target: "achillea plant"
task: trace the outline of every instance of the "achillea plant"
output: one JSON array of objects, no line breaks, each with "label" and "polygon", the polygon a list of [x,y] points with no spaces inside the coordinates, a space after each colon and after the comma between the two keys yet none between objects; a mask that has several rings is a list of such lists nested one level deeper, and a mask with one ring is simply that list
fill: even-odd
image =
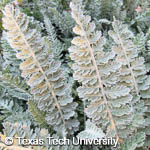
[{"label": "achillea plant", "polygon": [[[144,1],[133,1],[133,5],[131,8],[129,0],[124,1],[84,0],[55,0],[49,1],[45,0],[29,1],[24,0],[19,4],[20,1],[3,1],[1,4],[3,32],[0,44],[2,50],[0,58],[1,65],[0,70],[0,93],[1,97],[0,104],[0,125],[2,128],[0,132],[1,139],[0,144],[0,149],[21,150],[85,150],[136,150],[140,149],[145,150],[150,146],[149,142],[150,138],[150,103],[149,50],[149,43],[150,39],[149,34],[149,11],[148,0]],[[17,138],[37,140],[35,139],[42,139],[44,143],[31,144],[27,145],[18,143]],[[68,139],[70,144],[61,144],[55,145],[48,142],[47,137],[51,137],[56,140],[63,139]],[[90,144],[90,141],[102,139],[109,140],[112,138],[116,142],[112,143]],[[7,145],[5,138],[10,137],[14,138],[12,145]],[[80,139],[78,146],[74,143]],[[86,139],[89,143],[85,144]]]}]

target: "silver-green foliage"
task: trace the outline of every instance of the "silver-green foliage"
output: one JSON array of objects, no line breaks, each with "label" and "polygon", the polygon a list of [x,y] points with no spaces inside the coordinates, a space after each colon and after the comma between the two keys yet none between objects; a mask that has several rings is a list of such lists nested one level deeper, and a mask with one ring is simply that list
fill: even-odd
[{"label": "silver-green foliage", "polygon": [[33,100],[37,102],[39,109],[46,112],[46,119],[49,125],[53,126],[56,131],[60,129],[60,130],[65,129],[70,131],[74,131],[78,128],[79,122],[75,119],[76,115],[75,111],[77,104],[73,102],[73,98],[71,96],[71,92],[70,88],[65,80],[61,66],[60,62],[55,60],[53,53],[50,53],[49,46],[44,44],[44,39],[41,35],[40,32],[35,29],[29,28],[30,19],[25,14],[21,13],[19,9],[14,7],[12,4],[8,4],[3,12],[4,14],[3,20],[3,24],[4,28],[8,30],[7,34],[8,40],[11,46],[16,49],[21,51],[16,54],[17,58],[22,59],[23,62],[20,64],[20,68],[22,71],[22,76],[27,80],[27,84],[31,87],[30,93],[34,96]]},{"label": "silver-green foliage", "polygon": [[[0,69],[0,94],[1,98],[0,103],[0,120],[3,121],[4,133],[8,136],[19,136],[25,138],[43,138],[50,135],[57,139],[68,137],[70,138],[70,145],[60,146],[49,146],[46,142],[45,146],[29,147],[33,150],[65,150],[88,149],[97,150],[103,147],[91,146],[76,146],[72,145],[71,138],[76,135],[80,138],[86,138],[93,139],[107,137],[114,137],[118,140],[118,147],[114,150],[134,150],[140,147],[149,146],[150,122],[150,104],[149,100],[150,96],[150,78],[148,74],[149,68],[149,52],[150,46],[148,25],[149,27],[149,19],[148,0],[132,0],[82,0],[72,0],[69,9],[69,5],[70,0],[36,0],[29,3],[33,6],[28,6],[28,1],[24,0],[20,8],[15,1],[7,5],[3,11],[3,25],[6,31],[3,31],[1,44],[2,48],[2,53],[0,57],[1,66]],[[26,6],[31,10],[30,14],[41,21],[36,21],[33,17],[29,17],[23,13]],[[29,149],[28,147],[13,145],[10,149],[20,148],[19,150]],[[78,117],[80,121],[85,123],[85,129],[81,130],[83,125],[79,126]],[[120,20],[129,24],[129,26],[115,19],[113,20],[113,16]],[[0,142],[0,148],[4,149],[8,147]],[[77,116],[76,109],[78,104],[80,105],[77,110],[81,116]],[[41,16],[37,16],[34,11],[37,9]],[[113,150],[113,147],[104,147],[105,150],[109,149]],[[35,129],[36,126],[49,129],[48,130],[37,128]],[[69,66],[73,68],[73,78],[71,69]],[[84,103],[84,109],[80,103]],[[75,132],[80,128],[80,132]],[[71,87],[74,83],[75,87]],[[19,70],[19,66],[22,71]],[[25,82],[29,85],[28,87]]]},{"label": "silver-green foliage", "polygon": [[26,85],[25,81],[22,81],[22,78],[18,77],[20,76],[9,74],[11,73],[0,73],[0,86],[7,90],[11,96],[22,100],[26,100],[27,101],[30,96],[31,98],[31,96],[28,90],[29,87]]},{"label": "silver-green foliage", "polygon": [[[65,138],[55,134],[51,135],[47,129],[43,128],[39,128],[37,127],[33,130],[30,122],[18,123],[12,123],[9,121],[5,121],[3,124],[4,127],[3,132],[6,137],[13,137],[14,141],[12,148],[12,150],[47,150],[80,150],[80,146],[74,146],[70,140],[70,142],[69,146],[68,144],[64,145],[54,145],[49,142],[48,138],[52,138],[52,137],[56,140],[62,139]],[[31,139],[35,141],[38,140],[38,139],[43,141],[42,143],[33,145],[25,145],[21,144],[21,145],[17,142],[20,140],[16,138],[29,139]],[[3,145],[7,148],[11,148],[11,147],[10,147],[6,145]],[[2,147],[1,145],[1,141],[0,143],[0,147]],[[1,134],[0,134],[1,137],[3,135]],[[36,143],[38,142],[33,142]],[[14,149],[13,147],[14,146]]]},{"label": "silver-green foliage", "polygon": [[[47,141],[47,137],[50,137],[50,135],[46,129],[35,128],[34,131],[31,127],[31,123],[30,122],[28,123],[12,123],[8,121],[7,121],[3,123],[3,125],[5,128],[3,130],[3,135],[0,133],[1,137],[5,136],[8,137],[12,137],[14,139],[14,143],[10,146],[3,144],[3,138],[2,138],[1,138],[0,147],[7,148],[14,150],[29,150],[27,149],[36,150],[49,150],[50,148],[50,147]],[[17,139],[18,137],[24,139],[31,139],[33,140],[42,139],[44,143],[42,144],[32,146],[28,145],[26,146],[22,144],[19,144],[19,139]]]},{"label": "silver-green foliage", "polygon": [[89,0],[91,1],[87,0],[86,0],[86,4],[88,9],[90,10],[90,14],[92,17],[96,17],[97,19],[101,19],[106,18],[112,20],[112,17],[115,16],[119,18],[121,18],[121,16],[123,12],[122,13],[123,0]]},{"label": "silver-green foliage", "polygon": [[140,132],[135,135],[126,140],[124,144],[121,144],[120,149],[123,150],[134,150],[139,147],[142,147],[144,144],[145,137],[146,137],[144,132]]},{"label": "silver-green foliage", "polygon": [[87,120],[86,122],[86,126],[85,130],[79,133],[78,136],[80,139],[99,139],[97,138],[101,139],[105,137],[105,135],[101,129],[97,127],[94,123],[90,122],[90,120]]},{"label": "silver-green foliage", "polygon": [[3,39],[2,37],[1,44],[3,51],[3,57],[4,61],[3,65],[3,69],[5,69],[9,68],[10,72],[13,74],[18,74],[19,76],[20,72],[19,70],[18,67],[19,69],[19,65],[20,61],[16,58],[16,51],[11,48],[6,39],[4,41]]},{"label": "silver-green foliage", "polygon": [[119,84],[119,79],[120,73],[117,73],[121,66],[120,62],[114,60],[115,54],[113,51],[109,52],[105,52],[103,51],[106,40],[102,35],[101,31],[95,31],[95,24],[91,21],[91,17],[87,15],[86,16],[81,8],[81,1],[80,0],[76,1],[73,1],[70,6],[72,10],[72,16],[76,22],[77,25],[72,30],[78,35],[72,41],[72,45],[69,49],[71,59],[74,61],[72,68],[74,71],[74,78],[83,84],[77,89],[79,96],[82,100],[86,102],[86,107],[85,112],[89,118],[92,118],[93,122],[97,124],[98,126],[102,126],[102,129],[106,131],[106,136],[114,136],[119,139],[122,138],[127,137],[128,133],[133,133],[128,126],[131,124],[132,118],[132,110],[129,104],[132,99],[132,95],[130,95],[130,89],[125,86]]},{"label": "silver-green foliage", "polygon": [[[121,74],[120,79],[120,83],[121,85],[125,85],[129,88],[131,89],[131,93],[133,97],[132,104],[133,109],[135,109],[135,116],[134,118],[141,118],[146,115],[146,118],[145,123],[140,119],[139,123],[141,127],[144,127],[144,123],[147,127],[148,126],[150,125],[149,120],[149,112],[150,84],[150,76],[147,75],[147,70],[145,66],[145,61],[143,57],[139,56],[138,46],[136,46],[132,40],[134,36],[132,32],[129,30],[127,25],[121,23],[120,21],[114,20],[113,24],[113,30],[115,31],[109,31],[110,36],[112,37],[116,45],[111,48],[116,52],[116,60],[120,61],[122,66],[120,70]],[[137,120],[135,125],[137,126]],[[136,115],[137,111],[138,115]]]},{"label": "silver-green foliage", "polygon": [[[22,106],[23,104],[21,100],[22,100],[22,99],[18,99],[11,96],[10,91],[0,87],[0,109],[1,113],[0,118],[1,121],[9,121],[13,123],[17,122],[19,123],[23,122],[28,123],[26,122],[31,122],[33,118],[32,119],[31,113],[27,110],[25,110]],[[19,102],[18,102],[19,100],[21,101]]]},{"label": "silver-green foliage", "polygon": [[52,43],[49,43],[52,51],[53,51],[54,56],[60,60],[60,59],[62,55],[62,51],[64,50],[64,46],[57,38],[57,34],[56,34],[54,26],[53,26],[51,21],[45,13],[43,13],[44,21],[46,28],[46,32],[47,30],[48,36],[47,35],[48,40]]}]

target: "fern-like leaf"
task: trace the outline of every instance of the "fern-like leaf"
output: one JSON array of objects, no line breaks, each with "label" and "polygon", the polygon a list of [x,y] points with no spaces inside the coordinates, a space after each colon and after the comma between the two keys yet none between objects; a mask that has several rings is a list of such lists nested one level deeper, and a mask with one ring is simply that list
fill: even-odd
[{"label": "fern-like leaf", "polygon": [[37,121],[40,126],[40,127],[47,128],[48,126],[48,125],[45,119],[46,113],[42,111],[39,109],[38,109],[37,105],[34,101],[30,100],[28,102],[29,110],[32,114],[35,120],[36,121]]},{"label": "fern-like leaf", "polygon": [[8,74],[0,74],[0,86],[1,86],[6,89],[7,89],[7,90],[11,96],[19,99],[25,100],[27,101],[29,97],[31,97],[30,93],[28,91],[28,87],[25,82],[26,81],[20,81],[23,80],[19,77]]},{"label": "fern-like leaf", "polygon": [[3,20],[3,24],[4,28],[8,31],[7,34],[9,41],[10,45],[14,48],[22,51],[17,53],[17,57],[23,60],[23,63],[20,64],[20,68],[22,71],[22,76],[28,80],[28,85],[32,88],[30,93],[34,95],[34,99],[37,103],[39,109],[46,112],[46,119],[49,125],[53,126],[56,131],[60,129],[61,130],[64,128],[70,131],[74,131],[78,128],[79,122],[73,117],[76,116],[75,110],[77,106],[77,104],[73,102],[73,98],[71,96],[71,91],[64,78],[63,73],[61,69],[61,63],[54,60],[54,57],[52,53],[49,53],[48,46],[44,44],[44,38],[42,38],[40,33],[35,29],[29,29],[29,18],[24,14],[20,12],[19,8],[15,7],[11,4],[7,4],[3,12],[4,15]]},{"label": "fern-like leaf", "polygon": [[[134,97],[132,103],[131,103],[134,108],[134,112],[135,116],[133,121],[138,120],[133,124],[137,125],[140,124],[140,127],[144,127],[144,125],[149,126],[149,109],[150,87],[150,78],[147,74],[147,70],[145,65],[145,61],[143,57],[139,57],[138,54],[138,45],[135,45],[133,41],[132,40],[134,37],[133,33],[128,29],[128,26],[117,20],[114,20],[113,24],[113,31],[109,31],[109,34],[113,39],[116,45],[111,48],[115,51],[117,56],[116,59],[121,62],[121,77],[120,79],[121,85],[125,85],[129,87],[131,89],[131,93]],[[141,117],[145,115],[143,114],[147,113],[145,122]],[[138,115],[135,114],[137,113]]]},{"label": "fern-like leaf", "polygon": [[102,35],[100,31],[95,31],[95,26],[94,22],[91,22],[91,16],[85,16],[82,10],[82,6],[80,4],[82,0],[74,0],[70,5],[72,12],[72,16],[77,24],[73,29],[73,30],[78,36],[73,39],[72,42],[73,45],[69,48],[70,54],[71,59],[75,61],[72,67],[74,71],[74,78],[83,84],[78,89],[79,97],[85,100],[89,101],[86,107],[86,113],[88,117],[92,118],[93,122],[102,127],[103,130],[107,129],[106,136],[114,136],[118,139],[126,137],[129,132],[130,132],[128,126],[131,122],[132,118],[132,111],[128,104],[132,100],[132,96],[130,94],[130,89],[125,86],[120,86],[118,83],[118,77],[117,70],[119,70],[121,66],[118,62],[114,61],[113,60],[115,56],[114,52],[105,52],[103,51],[106,40]]},{"label": "fern-like leaf", "polygon": [[143,146],[144,144],[145,137],[145,133],[144,132],[140,132],[138,133],[132,137],[129,137],[125,142],[125,143],[121,145],[120,150],[135,150],[135,149]]},{"label": "fern-like leaf", "polygon": [[61,54],[64,49],[64,47],[62,43],[57,39],[57,35],[56,34],[55,29],[52,24],[50,20],[46,14],[44,13],[43,12],[44,20],[44,21],[48,35],[48,38],[51,43],[51,45],[50,45],[53,51],[53,53],[55,57],[55,58],[59,58],[63,55]]},{"label": "fern-like leaf", "polygon": [[19,64],[22,62],[16,58],[16,53],[17,53],[15,49],[12,49],[7,40],[7,37],[5,32],[3,31],[1,43],[2,48],[3,52],[3,57],[4,61],[2,65],[3,66],[3,70],[4,69],[8,68],[11,73],[15,75],[18,74],[16,75],[20,75]]},{"label": "fern-like leaf", "polygon": [[78,136],[80,139],[87,139],[85,138],[90,139],[97,139],[97,138],[101,139],[105,137],[105,135],[101,129],[96,126],[95,125],[94,123],[90,122],[90,120],[89,120],[87,121],[86,122],[86,126],[85,130],[79,133]]},{"label": "fern-like leaf", "polygon": [[[122,72],[122,74],[126,77],[127,74],[130,74],[130,80],[128,81],[127,78],[121,80],[124,80],[128,82],[130,81],[131,83],[134,87],[136,94],[139,95],[139,91],[138,86],[136,81],[136,77],[135,72],[134,72],[132,67],[131,64],[133,61],[138,55],[137,49],[135,49],[134,45],[133,45],[130,40],[130,44],[128,40],[123,40],[126,39],[133,38],[133,33],[129,31],[127,26],[125,25],[122,26],[122,25],[116,22],[113,23],[114,31],[109,31],[109,34],[114,40],[118,45],[118,47],[114,47],[113,49],[116,53],[117,51],[119,55],[117,58],[117,60],[121,62],[124,67],[128,66],[128,69],[126,69],[126,72]],[[122,39],[122,35],[124,36]],[[134,49],[134,51],[131,50]],[[131,55],[130,57],[128,56]],[[119,34],[120,32],[121,34]],[[122,30],[122,33],[121,32]]]}]

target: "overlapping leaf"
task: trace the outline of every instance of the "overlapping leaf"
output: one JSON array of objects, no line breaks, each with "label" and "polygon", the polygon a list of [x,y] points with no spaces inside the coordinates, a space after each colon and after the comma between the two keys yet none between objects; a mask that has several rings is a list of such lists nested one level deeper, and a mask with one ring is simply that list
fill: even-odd
[{"label": "overlapping leaf", "polygon": [[48,45],[44,43],[44,38],[42,38],[40,33],[35,29],[29,28],[29,18],[25,14],[21,13],[19,9],[12,4],[7,4],[3,12],[4,14],[3,21],[3,25],[7,32],[8,41],[12,47],[20,51],[16,56],[24,61],[20,64],[20,68],[22,71],[22,76],[27,80],[27,84],[31,87],[31,93],[34,97],[35,102],[36,102],[39,109],[46,112],[46,119],[48,124],[52,126],[56,131],[60,129],[60,130],[65,129],[70,131],[70,133],[77,130],[79,124],[76,119],[76,115],[75,111],[77,104],[73,102],[73,98],[71,96],[71,92],[70,88],[65,80],[61,67],[61,63],[55,60],[53,55],[50,51]]},{"label": "overlapping leaf", "polygon": [[74,0],[70,6],[72,10],[72,16],[76,22],[76,25],[73,30],[77,35],[72,41],[72,45],[69,49],[71,58],[74,62],[72,67],[74,71],[74,78],[83,84],[77,89],[78,91],[79,97],[85,101],[89,101],[86,107],[87,107],[85,111],[88,117],[92,118],[93,122],[102,127],[103,130],[106,129],[106,136],[114,136],[117,138],[123,137],[122,138],[126,137],[128,133],[133,133],[128,126],[131,122],[132,118],[132,111],[130,106],[128,105],[132,99],[132,97],[130,94],[130,89],[125,86],[119,85],[118,71],[122,65],[119,62],[114,60],[115,56],[115,52],[105,52],[103,51],[106,40],[102,35],[101,31],[95,31],[95,24],[91,21],[91,17],[83,14],[82,8],[80,0]]},{"label": "overlapping leaf", "polygon": [[[150,78],[147,74],[147,71],[144,58],[138,55],[140,51],[139,46],[134,44],[132,40],[133,40],[134,36],[132,32],[128,29],[128,26],[117,20],[113,20],[115,21],[112,23],[113,29],[113,31],[109,31],[109,35],[112,37],[116,45],[112,47],[112,50],[116,52],[116,60],[120,61],[121,63],[121,67],[120,72],[121,76],[120,77],[120,81],[119,81],[121,85],[125,85],[129,88],[131,89],[131,93],[133,97],[133,100],[131,104],[134,110],[134,113],[133,126],[144,128],[144,125],[149,127],[149,107],[150,101],[149,103],[150,93]],[[144,120],[145,113],[146,114],[146,120]],[[147,105],[148,109],[145,109]]]}]

